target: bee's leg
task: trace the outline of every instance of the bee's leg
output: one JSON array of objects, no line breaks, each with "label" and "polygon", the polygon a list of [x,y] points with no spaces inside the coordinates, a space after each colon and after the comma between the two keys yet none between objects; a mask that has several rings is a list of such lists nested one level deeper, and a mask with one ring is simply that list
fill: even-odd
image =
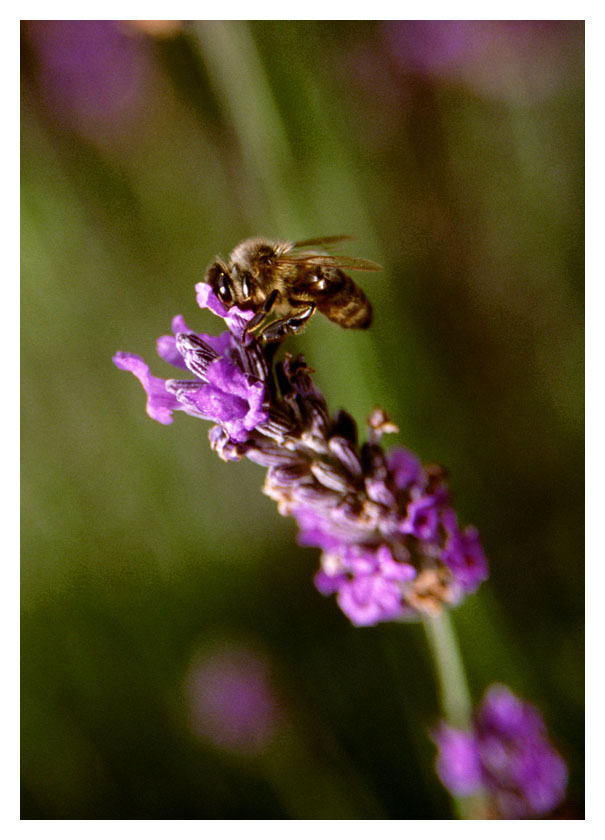
[{"label": "bee's leg", "polygon": [[282,340],[287,334],[292,333],[296,334],[302,330],[314,312],[316,307],[313,302],[304,306],[304,308],[285,318],[274,321],[265,327],[261,332],[260,336],[267,343],[271,343]]},{"label": "bee's leg", "polygon": [[246,334],[253,331],[265,318],[270,312],[274,305],[279,293],[275,288],[267,297],[259,309],[247,324],[243,334],[243,340],[245,341]]}]

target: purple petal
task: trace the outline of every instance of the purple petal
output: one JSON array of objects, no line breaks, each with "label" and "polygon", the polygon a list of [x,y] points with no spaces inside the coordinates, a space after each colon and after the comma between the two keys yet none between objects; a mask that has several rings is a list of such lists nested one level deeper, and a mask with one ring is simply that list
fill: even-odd
[{"label": "purple petal", "polygon": [[211,363],[208,367],[206,375],[209,383],[226,392],[237,396],[247,401],[252,394],[258,392],[260,386],[261,395],[264,391],[264,386],[260,381],[253,382],[238,368],[226,359],[220,358]]},{"label": "purple petal", "polygon": [[245,310],[241,309],[237,306],[232,306],[228,310],[217,297],[209,284],[202,282],[196,285],[196,297],[198,305],[202,308],[207,308],[224,320],[233,335],[241,342],[244,330],[248,323],[255,314],[254,310]]},{"label": "purple petal", "polygon": [[540,715],[531,705],[522,701],[511,692],[506,686],[496,684],[491,686],[485,695],[478,717],[478,723],[482,730],[490,730],[508,738],[526,738],[543,734],[544,728]]},{"label": "purple petal", "polygon": [[458,536],[460,532],[458,525],[457,517],[455,511],[449,507],[441,511],[441,523],[448,534]]},{"label": "purple petal", "polygon": [[378,561],[375,547],[352,544],[343,547],[341,554],[343,567],[352,574],[361,576],[368,575],[376,571],[378,567]]},{"label": "purple petal", "polygon": [[442,561],[451,569],[456,579],[467,593],[474,591],[480,583],[488,577],[488,564],[480,542],[478,532],[473,528],[467,528],[464,532],[450,535],[442,555]]},{"label": "purple petal", "polygon": [[215,314],[224,319],[228,313],[228,310],[217,297],[208,283],[201,282],[195,285],[197,303],[200,308],[207,308]]},{"label": "purple petal", "polygon": [[407,533],[412,535],[423,541],[430,542],[435,540],[439,534],[439,516],[436,499],[431,496],[424,496],[409,503],[407,507],[407,516],[401,526],[402,533]]},{"label": "purple petal", "polygon": [[326,596],[334,594],[339,591],[339,590],[347,580],[346,575],[339,573],[332,575],[328,574],[322,567],[315,575],[314,580],[315,586],[321,594]]},{"label": "purple petal", "polygon": [[410,581],[416,577],[416,570],[411,564],[403,562],[399,562],[395,560],[388,546],[382,543],[377,552],[377,558],[380,570],[383,575],[390,579],[405,583]]},{"label": "purple petal", "polygon": [[391,450],[387,457],[388,468],[397,489],[402,490],[406,490],[411,484],[424,484],[424,473],[419,459],[410,451],[401,447],[398,447]]},{"label": "purple petal", "polygon": [[183,369],[187,369],[181,353],[177,350],[175,336],[181,332],[192,332],[186,325],[182,316],[176,315],[172,322],[172,328],[174,335],[165,335],[158,338],[156,347],[159,356],[168,363]]},{"label": "purple petal", "polygon": [[137,377],[143,386],[148,396],[146,409],[149,416],[162,424],[169,424],[173,422],[172,411],[184,408],[173,395],[166,391],[165,380],[155,377],[150,374],[148,365],[138,355],[119,352],[113,358],[114,364],[120,369],[129,371]]},{"label": "purple petal", "polygon": [[564,799],[568,778],[568,773],[566,765],[562,758],[551,749],[545,748],[535,763],[535,767],[530,778],[526,779],[524,785],[525,798],[532,812],[538,815],[545,814],[553,810]]},{"label": "purple petal", "polygon": [[443,722],[433,734],[433,738],[439,749],[436,765],[437,773],[444,786],[455,796],[465,796],[470,795],[478,791],[482,784],[482,773],[475,736],[471,733],[455,729]]},{"label": "purple petal", "polygon": [[182,316],[177,314],[172,322],[173,335],[164,335],[157,339],[157,351],[159,356],[170,364],[184,369],[188,369],[182,353],[178,350],[176,336],[181,333],[195,335],[207,344],[219,355],[225,355],[232,346],[232,337],[230,332],[225,331],[218,336],[196,333],[187,326]]},{"label": "purple petal", "polygon": [[567,782],[567,769],[564,761],[549,742],[544,723],[538,710],[533,705],[518,698],[505,686],[493,685],[487,691],[476,717],[475,727],[478,751],[484,774],[484,782],[493,795],[500,813],[504,819],[516,819],[544,815],[558,805],[563,799]]},{"label": "purple petal", "polygon": [[249,431],[268,419],[268,412],[263,407],[265,395],[265,386],[261,381],[255,380],[224,359],[219,359],[209,365],[207,372],[207,377],[210,384],[222,389],[224,392],[235,395],[247,403],[247,410],[243,418],[245,428]]},{"label": "purple petal", "polygon": [[396,584],[383,578],[378,574],[357,578],[342,585],[338,594],[337,600],[341,609],[355,626],[373,626],[381,621],[391,620],[402,615],[400,591]]},{"label": "purple petal", "polygon": [[264,386],[262,382],[250,378],[225,359],[217,359],[208,365],[206,372],[208,384],[201,384],[197,391],[185,391],[179,395],[182,402],[194,408],[208,419],[221,424],[234,442],[244,442],[249,436],[249,432],[267,419],[267,411],[263,409],[264,393]]},{"label": "purple petal", "polygon": [[230,394],[211,385],[202,385],[199,390],[192,395],[192,401],[200,412],[207,418],[224,425],[244,418],[248,410],[246,401],[234,394]]},{"label": "purple petal", "polygon": [[341,542],[336,535],[330,533],[330,522],[316,511],[305,507],[300,507],[293,510],[293,514],[297,520],[300,530],[297,539],[300,545],[320,548],[326,551],[333,552],[337,551],[341,547]]}]

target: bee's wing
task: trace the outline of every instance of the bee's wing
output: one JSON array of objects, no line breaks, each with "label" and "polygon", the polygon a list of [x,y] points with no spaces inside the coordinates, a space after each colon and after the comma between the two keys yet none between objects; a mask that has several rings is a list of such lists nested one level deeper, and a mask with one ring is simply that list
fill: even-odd
[{"label": "bee's wing", "polygon": [[309,253],[303,253],[298,255],[294,254],[287,254],[279,257],[279,262],[289,265],[305,265],[361,271],[378,271],[382,270],[382,266],[370,260],[360,259],[347,256],[337,256]]},{"label": "bee's wing", "polygon": [[301,249],[317,247],[325,248],[327,246],[331,246],[337,243],[345,241],[351,241],[353,237],[346,235],[338,235],[334,236],[329,236],[314,238],[303,240],[293,243],[292,249]]}]

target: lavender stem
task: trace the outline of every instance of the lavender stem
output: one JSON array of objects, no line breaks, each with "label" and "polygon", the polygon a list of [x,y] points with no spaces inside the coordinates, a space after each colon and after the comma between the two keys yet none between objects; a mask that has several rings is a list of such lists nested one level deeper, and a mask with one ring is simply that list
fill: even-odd
[{"label": "lavender stem", "polygon": [[455,632],[448,611],[443,608],[438,615],[424,617],[423,621],[435,669],[439,692],[441,709],[446,720],[453,726],[460,729],[468,729],[471,721],[472,705],[465,673]]},{"label": "lavender stem", "polygon": [[[456,634],[448,610],[442,609],[437,615],[423,617],[423,622],[434,667],[442,715],[452,727],[467,730],[471,728],[472,702]],[[453,797],[455,809],[460,819],[472,819],[472,813],[476,811],[476,802],[467,798]]]}]

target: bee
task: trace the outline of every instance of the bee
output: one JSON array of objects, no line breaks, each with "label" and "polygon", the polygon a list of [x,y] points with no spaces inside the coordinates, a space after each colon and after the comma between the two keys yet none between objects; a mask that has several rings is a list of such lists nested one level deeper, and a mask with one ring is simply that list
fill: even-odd
[{"label": "bee", "polygon": [[295,242],[275,241],[263,238],[250,238],[238,244],[231,253],[228,261],[217,259],[208,269],[204,280],[227,309],[234,305],[256,311],[247,326],[246,333],[259,328],[257,336],[267,342],[281,341],[287,334],[302,331],[316,310],[344,328],[367,329],[372,322],[372,306],[364,292],[343,270],[368,271],[379,271],[382,267],[371,261],[323,253],[327,247],[351,238],[343,236],[332,236]]}]

